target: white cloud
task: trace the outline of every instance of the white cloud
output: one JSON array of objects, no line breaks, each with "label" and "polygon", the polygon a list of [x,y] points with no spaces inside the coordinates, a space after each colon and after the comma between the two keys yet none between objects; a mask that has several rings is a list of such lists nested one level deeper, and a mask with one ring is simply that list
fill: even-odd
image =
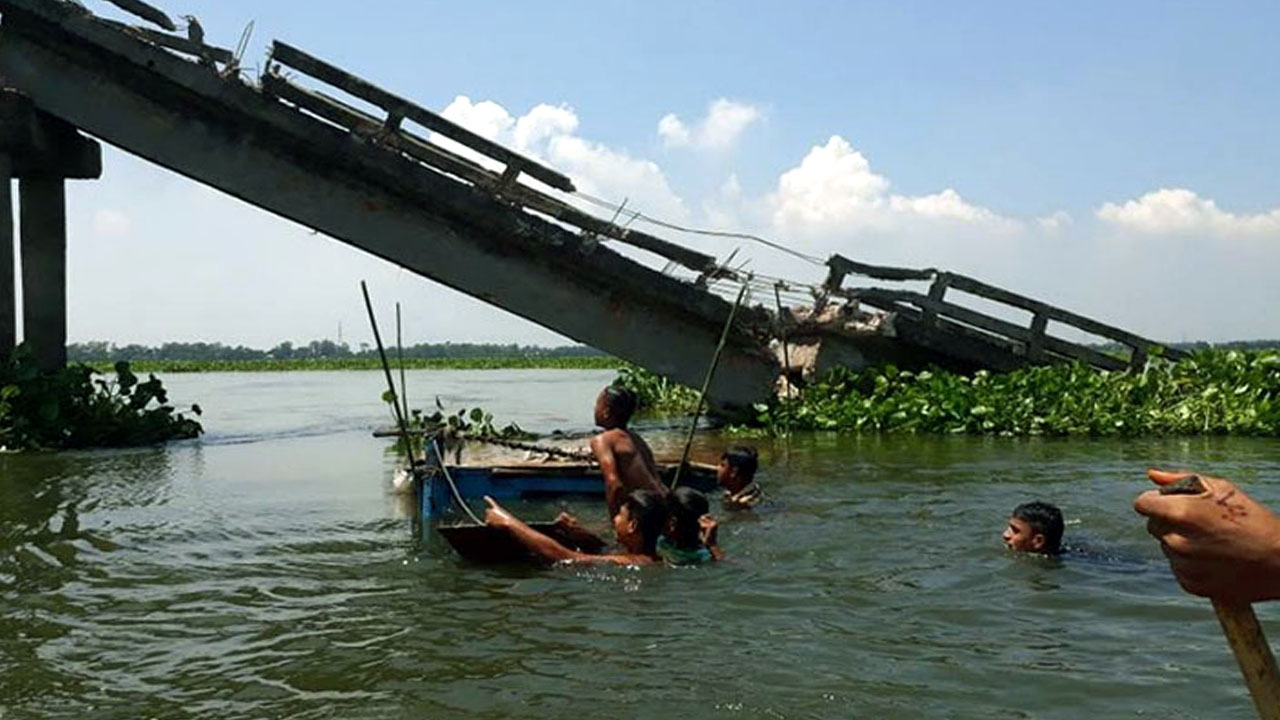
[{"label": "white cloud", "polygon": [[1221,210],[1213,199],[1201,198],[1193,191],[1183,188],[1162,188],[1121,204],[1105,203],[1095,213],[1101,221],[1119,229],[1146,235],[1169,235],[1204,234],[1219,237],[1245,237],[1280,236],[1280,207],[1267,212],[1249,215],[1241,215]]},{"label": "white cloud", "polygon": [[[444,117],[482,136],[508,146],[520,153],[546,164],[570,177],[580,191],[615,202],[627,201],[627,206],[660,217],[680,222],[688,221],[688,212],[683,202],[671,188],[661,168],[654,162],[633,157],[625,152],[586,139],[577,134],[580,122],[575,112],[565,105],[540,104],[518,118],[493,101],[472,102],[467,96],[459,96],[441,113]],[[437,134],[432,134],[432,141],[491,167],[501,165]]]},{"label": "white cloud", "polygon": [[832,136],[825,145],[813,147],[799,165],[780,176],[776,192],[771,197],[773,226],[780,232],[799,235],[847,236],[860,230],[899,232],[921,223],[961,225],[979,225],[989,228],[1010,228],[1018,224],[990,210],[969,203],[955,190],[948,188],[936,193],[920,196],[891,194],[889,180],[873,171],[867,159],[841,136]]},{"label": "white cloud", "polygon": [[1072,225],[1074,221],[1073,217],[1065,211],[1060,210],[1045,216],[1040,217],[1036,219],[1036,223],[1042,230],[1052,233],[1056,233],[1066,229]]},{"label": "white cloud", "polygon": [[133,229],[133,222],[131,216],[122,211],[103,207],[95,212],[92,223],[94,234],[101,238],[119,239],[131,236]]},{"label": "white cloud", "polygon": [[706,117],[696,126],[690,129],[676,114],[667,114],[658,122],[658,134],[666,147],[690,147],[701,149],[722,151],[732,147],[750,125],[762,118],[762,112],[756,107],[721,98],[710,103]]}]

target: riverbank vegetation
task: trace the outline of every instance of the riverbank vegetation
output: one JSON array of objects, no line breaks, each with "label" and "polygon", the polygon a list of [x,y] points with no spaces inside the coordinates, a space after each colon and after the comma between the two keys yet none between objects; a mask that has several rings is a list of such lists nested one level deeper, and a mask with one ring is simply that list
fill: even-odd
[{"label": "riverbank vegetation", "polygon": [[[107,375],[85,365],[76,363],[55,371],[38,370],[25,349],[20,347],[10,360],[0,365],[0,448],[11,450],[41,450],[136,446],[196,437],[203,431],[200,422],[174,411],[162,383],[153,375],[141,381],[127,362],[119,361]],[[200,415],[200,407],[192,406],[191,413]]]},{"label": "riverbank vegetation", "polygon": [[[145,360],[132,363],[138,372],[178,373],[201,372],[257,372],[382,370],[381,361],[376,357],[233,360]],[[620,361],[608,356],[556,357],[544,356],[493,356],[481,357],[404,358],[403,365],[406,369],[451,369],[474,370],[518,369],[611,369],[618,367]],[[111,363],[93,362],[91,366],[101,371],[111,367]],[[400,367],[400,361],[393,355],[388,358],[393,367]]]},{"label": "riverbank vegetation", "polygon": [[935,370],[910,372],[889,367],[858,372],[838,370],[803,389],[797,397],[757,406],[756,429],[775,434],[806,430],[857,432],[962,434],[1017,436],[1103,436],[1213,435],[1280,436],[1280,352],[1204,350],[1177,364],[1153,359],[1142,372],[1101,372],[1078,364],[1028,368],[1005,374],[978,373],[968,376]]},{"label": "riverbank vegetation", "polygon": [[659,415],[690,415],[694,413],[698,399],[698,391],[688,387],[671,381],[630,363],[621,363],[614,383],[628,388],[637,394],[638,411],[646,414]]},{"label": "riverbank vegetation", "polygon": [[[935,369],[913,372],[886,366],[859,372],[837,369],[801,390],[797,396],[757,405],[749,422],[731,427],[732,432],[780,435],[800,431],[1037,436],[1121,437],[1190,435],[1280,436],[1280,350],[1251,351],[1208,349],[1176,364],[1154,358],[1142,372],[1101,372],[1082,365],[1059,365],[1027,368],[1006,374],[979,372],[968,376]],[[636,391],[644,408],[663,408],[670,412],[692,412],[697,392],[633,367],[624,367],[617,380]]]},{"label": "riverbank vegetation", "polygon": [[[362,342],[358,349],[328,340],[316,340],[306,344],[280,343],[268,350],[203,342],[187,343],[168,342],[155,347],[132,344],[120,346],[105,342],[75,343],[68,345],[68,361],[85,363],[100,370],[107,370],[120,361],[130,362],[138,372],[186,372],[352,370],[375,370],[381,367],[377,350]],[[593,348],[582,346],[543,347],[512,344],[422,343],[398,349],[388,348],[388,358],[397,366],[403,356],[405,368],[418,369],[611,369],[618,366],[619,361]]]}]

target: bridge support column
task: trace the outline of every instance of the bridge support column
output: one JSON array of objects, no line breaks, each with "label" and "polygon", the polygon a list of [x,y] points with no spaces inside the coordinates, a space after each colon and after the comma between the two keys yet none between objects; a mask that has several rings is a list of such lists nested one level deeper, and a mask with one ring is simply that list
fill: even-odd
[{"label": "bridge support column", "polygon": [[101,151],[98,143],[81,135],[73,126],[38,109],[28,97],[10,89],[0,87],[0,361],[11,354],[16,340],[17,299],[14,286],[15,266],[11,179],[18,179],[19,201],[19,242],[21,253],[23,342],[30,347],[37,365],[44,369],[60,368],[66,363],[67,284],[66,178],[93,179],[101,175]]},{"label": "bridge support column", "polygon": [[56,369],[66,364],[66,230],[65,181],[61,178],[25,178],[20,181],[20,226],[22,257],[24,342],[30,347],[37,365],[44,369]]},{"label": "bridge support column", "polygon": [[7,154],[0,153],[0,365],[10,358],[16,342],[16,324],[17,302],[15,278],[14,232],[12,208],[11,176],[12,172],[11,161]]}]

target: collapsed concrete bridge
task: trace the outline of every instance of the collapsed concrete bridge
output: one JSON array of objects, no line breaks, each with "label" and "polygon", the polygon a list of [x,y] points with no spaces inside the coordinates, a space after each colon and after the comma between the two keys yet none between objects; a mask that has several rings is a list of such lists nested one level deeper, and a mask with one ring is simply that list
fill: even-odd
[{"label": "collapsed concrete bridge", "polygon": [[[782,374],[794,379],[833,365],[860,366],[883,362],[1006,370],[1029,363],[1084,361],[1106,369],[1141,363],[1158,343],[964,276],[931,270],[877,267],[834,256],[826,282],[813,287],[736,272],[711,256],[591,215],[574,206],[572,180],[293,46],[276,41],[262,76],[245,80],[233,53],[206,43],[197,23],[180,36],[166,14],[138,0],[109,0],[162,29],[139,27],[105,19],[68,0],[0,0],[0,78],[31,101],[41,127],[74,128],[191,178],[587,344],[600,348],[678,382],[698,385],[732,305],[721,296],[746,282],[777,303],[751,304],[737,314],[710,396],[721,409],[743,408],[772,394]],[[32,276],[23,287],[27,336],[47,362],[58,362],[65,335],[65,237],[65,220],[56,207],[64,177],[95,177],[96,144],[70,131],[83,156],[74,168],[50,168],[31,184],[31,211],[23,202],[23,259],[59,282]],[[0,354],[13,344],[12,242],[0,268]],[[1051,320],[1129,347],[1128,358],[1115,357],[1047,334]],[[948,290],[992,299],[1032,316],[1025,326],[946,301]],[[930,282],[928,292],[845,286],[850,274],[897,282]],[[619,243],[662,257],[675,272],[660,272],[613,249]],[[0,143],[0,156],[18,157],[30,141]],[[374,115],[336,97],[339,92],[379,111]],[[327,88],[323,92],[302,86],[296,75]],[[9,177],[27,178],[10,165],[0,162]],[[793,302],[784,307],[780,287]]]}]

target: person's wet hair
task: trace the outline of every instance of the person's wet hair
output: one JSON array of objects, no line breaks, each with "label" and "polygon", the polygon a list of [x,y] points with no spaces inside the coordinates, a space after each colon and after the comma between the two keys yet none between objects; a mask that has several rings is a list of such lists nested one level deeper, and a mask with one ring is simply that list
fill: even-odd
[{"label": "person's wet hair", "polygon": [[732,445],[727,448],[721,458],[741,477],[748,481],[752,479],[758,468],[758,454],[756,448],[746,445]]},{"label": "person's wet hair", "polygon": [[673,540],[678,548],[690,548],[700,545],[700,518],[709,512],[709,503],[705,495],[698,490],[688,487],[679,487],[668,496],[669,517],[674,521]]},{"label": "person's wet hair", "polygon": [[637,396],[631,389],[618,385],[609,385],[603,391],[605,406],[608,410],[610,419],[620,425],[625,425],[634,413],[637,407]]},{"label": "person's wet hair", "polygon": [[1061,541],[1064,530],[1064,524],[1061,512],[1057,507],[1051,504],[1039,501],[1034,501],[1019,505],[1012,511],[1012,516],[1027,522],[1034,532],[1041,534],[1045,537],[1044,553],[1049,554],[1057,554],[1061,549]]},{"label": "person's wet hair", "polygon": [[667,522],[668,510],[664,498],[654,492],[646,490],[634,490],[626,496],[623,507],[627,508],[630,519],[635,522],[642,539],[645,553],[652,555],[656,553],[656,545]]}]

